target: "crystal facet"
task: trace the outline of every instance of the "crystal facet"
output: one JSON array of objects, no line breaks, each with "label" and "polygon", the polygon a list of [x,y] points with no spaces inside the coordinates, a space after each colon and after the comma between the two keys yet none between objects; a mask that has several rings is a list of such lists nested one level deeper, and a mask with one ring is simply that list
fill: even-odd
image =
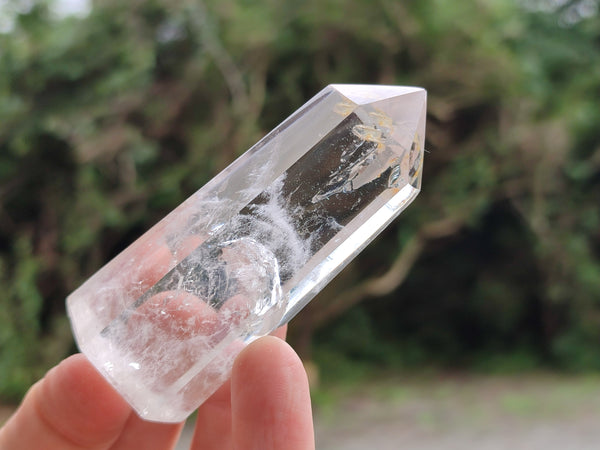
[{"label": "crystal facet", "polygon": [[420,189],[427,94],[422,88],[360,85],[330,85],[321,92],[84,283],[67,298],[68,311],[79,348],[144,419],[171,423],[183,420],[229,377],[233,361],[244,345],[288,322],[302,307],[415,198]]}]

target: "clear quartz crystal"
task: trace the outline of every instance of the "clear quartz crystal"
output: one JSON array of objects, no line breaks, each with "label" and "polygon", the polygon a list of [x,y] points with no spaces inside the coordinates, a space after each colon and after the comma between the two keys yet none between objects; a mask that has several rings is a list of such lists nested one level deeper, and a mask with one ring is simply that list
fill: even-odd
[{"label": "clear quartz crystal", "polygon": [[306,303],[415,198],[420,188],[425,130],[426,93],[422,88],[360,85],[330,85],[322,91],[83,284],[67,298],[68,311],[79,348],[144,419],[163,422],[181,422],[201,404],[229,377],[233,361],[244,345],[288,322]]}]

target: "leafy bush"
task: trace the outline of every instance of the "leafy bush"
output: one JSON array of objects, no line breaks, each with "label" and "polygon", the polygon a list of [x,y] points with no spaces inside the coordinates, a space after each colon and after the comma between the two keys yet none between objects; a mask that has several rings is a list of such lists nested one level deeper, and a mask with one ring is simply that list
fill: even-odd
[{"label": "leafy bush", "polygon": [[[30,10],[0,12],[15,19],[13,28],[0,35],[0,288],[0,397],[16,398],[47,368],[74,349],[64,315],[64,299],[70,291],[327,83],[338,82],[416,84],[429,89],[428,152],[422,194],[406,214],[351,266],[338,283],[301,315],[292,331],[302,352],[308,357],[310,337],[349,310],[346,324],[332,334],[330,344],[366,359],[387,360],[373,349],[404,354],[399,360],[427,361],[430,357],[467,364],[476,353],[530,350],[537,357],[562,368],[597,368],[600,291],[600,137],[596,131],[600,116],[600,63],[598,19],[570,0],[555,10],[541,8],[553,2],[496,0],[473,5],[424,0],[418,2],[310,0],[303,2],[248,2],[241,0],[194,2],[116,2],[95,2],[88,17],[54,19],[46,2],[35,2]],[[356,312],[351,306],[374,296],[364,285],[393,267],[386,292]],[[366,335],[341,333],[356,321]]]}]

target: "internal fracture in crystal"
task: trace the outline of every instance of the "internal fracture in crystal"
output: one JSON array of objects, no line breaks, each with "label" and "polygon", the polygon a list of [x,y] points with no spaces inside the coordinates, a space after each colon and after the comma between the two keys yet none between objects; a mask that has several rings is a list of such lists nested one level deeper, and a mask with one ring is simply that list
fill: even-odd
[{"label": "internal fracture in crystal", "polygon": [[244,345],[288,322],[309,300],[414,199],[420,189],[425,131],[426,92],[419,88],[390,86],[330,85],[84,283],[67,298],[68,311],[78,345],[88,358],[144,419],[165,422],[183,421],[229,377],[233,361]]}]

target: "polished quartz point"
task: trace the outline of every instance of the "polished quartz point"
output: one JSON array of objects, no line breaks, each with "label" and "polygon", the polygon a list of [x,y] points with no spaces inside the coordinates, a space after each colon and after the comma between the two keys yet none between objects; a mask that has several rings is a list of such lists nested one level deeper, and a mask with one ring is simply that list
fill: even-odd
[{"label": "polished quartz point", "polygon": [[288,322],[306,303],[415,198],[420,189],[425,131],[426,93],[422,88],[360,85],[332,85],[327,87],[78,288],[66,301],[76,340],[83,353],[144,419],[163,422],[181,422],[202,403],[229,377],[233,361],[244,345]]}]

